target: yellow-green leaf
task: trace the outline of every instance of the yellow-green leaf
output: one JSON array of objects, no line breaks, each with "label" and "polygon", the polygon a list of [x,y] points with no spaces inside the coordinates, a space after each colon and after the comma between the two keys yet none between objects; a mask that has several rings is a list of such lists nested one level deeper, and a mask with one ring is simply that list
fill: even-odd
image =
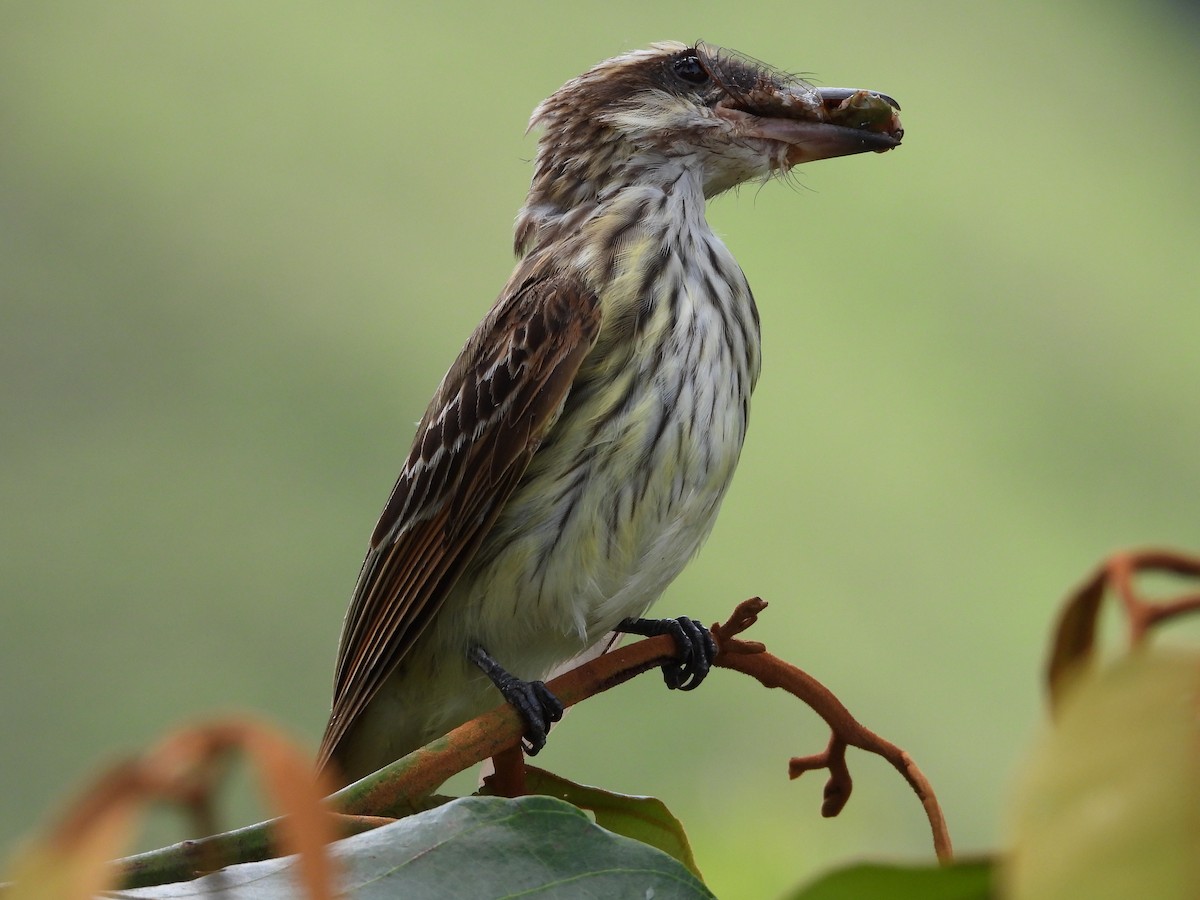
[{"label": "yellow-green leaf", "polygon": [[1012,854],[1005,876],[1011,896],[1020,900],[1083,897],[1093,899],[1138,897],[1165,900],[1200,897],[1200,657],[1158,652],[1135,655],[1082,679],[1066,697],[1052,729],[1043,738],[1017,792]]},{"label": "yellow-green leaf", "polygon": [[530,766],[526,768],[526,787],[529,792],[556,797],[593,813],[597,824],[608,830],[637,840],[661,850],[685,865],[698,878],[702,878],[682,825],[661,800],[651,797],[627,795],[578,784],[546,771]]}]

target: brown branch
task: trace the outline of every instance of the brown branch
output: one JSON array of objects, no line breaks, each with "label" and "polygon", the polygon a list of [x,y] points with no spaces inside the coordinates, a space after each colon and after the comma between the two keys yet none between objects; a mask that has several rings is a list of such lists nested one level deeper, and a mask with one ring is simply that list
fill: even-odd
[{"label": "brown branch", "polygon": [[[822,812],[826,816],[836,816],[848,800],[852,784],[844,758],[849,745],[883,756],[904,776],[923,804],[931,826],[935,851],[942,862],[951,859],[951,843],[944,817],[929,782],[905,752],[862,726],[825,686],[801,670],[766,652],[764,645],[735,637],[754,624],[767,603],[757,598],[740,603],[726,623],[712,626],[720,650],[714,664],[750,675],[769,687],[781,687],[813,708],[831,728],[833,738],[824,753],[791,761],[791,778],[816,767],[830,770]],[[516,712],[507,703],[449,733],[441,739],[333,795],[332,800],[336,809],[349,814],[405,815],[425,805],[420,801],[452,775],[489,757],[502,756],[496,765],[502,784],[497,793],[513,790],[513,748],[519,748],[523,725]],[[676,658],[677,651],[672,637],[663,635],[615,649],[551,681],[548,686],[566,708]]]},{"label": "brown branch", "polygon": [[935,851],[940,862],[949,862],[952,857],[952,845],[945,819],[930,783],[905,751],[861,725],[828,688],[800,669],[768,653],[761,643],[742,641],[734,637],[754,622],[766,603],[759,598],[744,601],[724,625],[715,624],[712,629],[720,648],[715,664],[753,677],[766,687],[783,689],[799,699],[821,716],[831,730],[831,738],[825,750],[818,754],[793,758],[789,765],[789,777],[796,778],[808,770],[825,769],[829,772],[821,815],[831,817],[840,814],[852,792],[852,779],[845,759],[846,747],[852,746],[880,756],[897,769],[913,789],[924,807],[931,829]]},{"label": "brown branch", "polygon": [[1170,550],[1145,549],[1115,553],[1106,560],[1067,598],[1059,617],[1047,663],[1047,679],[1052,707],[1057,708],[1069,686],[1093,662],[1100,606],[1107,591],[1111,588],[1119,600],[1127,621],[1130,646],[1135,649],[1144,645],[1154,627],[1173,618],[1200,610],[1200,592],[1189,592],[1168,600],[1155,600],[1145,597],[1136,587],[1136,577],[1142,573],[1159,572],[1200,580],[1200,558]]},{"label": "brown branch", "polygon": [[[448,777],[488,757],[497,757],[498,780],[492,786],[505,794],[520,794],[524,769],[519,747],[524,724],[506,703],[375,774],[331,796],[332,806],[342,813],[335,824],[343,836],[368,829],[444,801],[431,793]],[[932,788],[906,753],[860,725],[830,691],[806,673],[767,653],[763,644],[737,637],[754,623],[766,604],[755,598],[739,605],[726,623],[712,626],[719,648],[716,665],[750,675],[769,687],[781,687],[811,706],[828,723],[833,735],[824,753],[791,760],[791,778],[818,767],[830,770],[821,813],[835,816],[849,799],[852,783],[845,758],[846,748],[852,745],[884,757],[903,774],[925,806],[939,859],[949,859],[951,843]],[[189,878],[219,862],[228,864],[266,858],[282,833],[286,840],[290,819],[284,818],[154,851],[121,861],[120,868],[125,886],[154,884]],[[154,774],[155,791],[203,812],[217,770],[213,765],[236,740],[262,746],[265,740],[244,727],[226,725],[194,733],[183,733],[157,752],[158,768],[137,773],[140,780]],[[677,652],[673,638],[663,635],[618,648],[553,680],[548,686],[567,707],[675,659]],[[284,776],[282,767],[268,767],[268,777],[281,787],[302,781],[303,767]],[[256,749],[265,759],[279,752],[267,745]],[[68,833],[81,816],[68,819]]]}]

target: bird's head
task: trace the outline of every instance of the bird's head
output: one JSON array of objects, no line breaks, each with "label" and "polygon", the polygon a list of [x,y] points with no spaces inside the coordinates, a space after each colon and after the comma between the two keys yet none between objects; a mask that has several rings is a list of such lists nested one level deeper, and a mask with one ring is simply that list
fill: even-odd
[{"label": "bird's head", "polygon": [[903,133],[895,113],[900,107],[887,96],[865,91],[817,87],[751,59],[711,45],[664,42],[605,61],[568,82],[535,109],[529,126],[542,128],[534,179],[544,198],[566,207],[595,197],[623,182],[659,177],[665,181],[683,172],[696,176],[708,197],[746,181],[783,173],[799,163],[869,151],[884,151],[899,146]]}]

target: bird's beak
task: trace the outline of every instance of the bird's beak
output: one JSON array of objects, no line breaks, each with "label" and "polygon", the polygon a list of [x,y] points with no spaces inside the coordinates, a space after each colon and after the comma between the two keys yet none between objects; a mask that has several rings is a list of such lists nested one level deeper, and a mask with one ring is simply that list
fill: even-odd
[{"label": "bird's beak", "polygon": [[757,113],[719,105],[717,113],[735,124],[739,132],[748,137],[764,138],[785,144],[787,165],[792,166],[807,162],[867,152],[884,152],[900,145],[904,133],[897,114],[900,104],[886,95],[866,90],[839,88],[819,88],[805,84],[791,88],[769,106],[769,112]]}]

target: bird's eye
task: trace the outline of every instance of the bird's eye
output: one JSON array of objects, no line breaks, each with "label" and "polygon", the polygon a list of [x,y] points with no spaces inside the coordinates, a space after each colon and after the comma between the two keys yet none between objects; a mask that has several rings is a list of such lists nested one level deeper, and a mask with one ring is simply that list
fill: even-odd
[{"label": "bird's eye", "polygon": [[709,80],[709,74],[693,51],[676,59],[673,66],[675,74],[683,80],[696,85],[703,84]]}]

